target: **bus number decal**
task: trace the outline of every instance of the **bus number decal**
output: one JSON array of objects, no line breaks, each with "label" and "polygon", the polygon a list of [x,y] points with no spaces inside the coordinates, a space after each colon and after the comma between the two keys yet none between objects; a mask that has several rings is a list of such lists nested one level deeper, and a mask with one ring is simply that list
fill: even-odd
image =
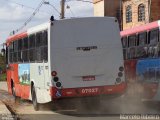
[{"label": "bus number decal", "polygon": [[82,91],[82,94],[91,93],[97,93],[98,92],[98,88],[85,88],[87,89],[82,89],[81,93]]}]

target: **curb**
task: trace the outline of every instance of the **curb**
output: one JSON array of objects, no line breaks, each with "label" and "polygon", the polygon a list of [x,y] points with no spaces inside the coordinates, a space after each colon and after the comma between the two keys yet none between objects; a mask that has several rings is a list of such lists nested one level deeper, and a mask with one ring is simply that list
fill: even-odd
[{"label": "curb", "polygon": [[11,112],[10,112],[2,101],[0,101],[0,114],[10,114],[11,116]]}]

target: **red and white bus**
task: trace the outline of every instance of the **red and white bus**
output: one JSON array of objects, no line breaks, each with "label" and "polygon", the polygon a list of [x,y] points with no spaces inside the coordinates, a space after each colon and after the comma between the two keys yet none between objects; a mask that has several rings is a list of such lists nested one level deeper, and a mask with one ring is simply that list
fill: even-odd
[{"label": "red and white bus", "polygon": [[141,100],[145,100],[160,101],[160,21],[154,21],[156,22],[149,23],[145,25],[122,31],[121,33],[123,48],[124,57],[125,61],[125,65],[126,79],[129,85],[128,88],[134,88],[131,90],[133,94],[134,92],[134,97],[138,96]]},{"label": "red and white bus", "polygon": [[17,96],[26,99],[32,100],[35,110],[38,110],[38,103],[45,103],[65,98],[77,98],[97,96],[116,95],[121,95],[125,91],[126,87],[124,76],[124,67],[122,49],[117,19],[113,18],[103,17],[105,18],[98,17],[96,18],[92,17],[90,18],[82,18],[63,20],[56,20],[31,28],[24,32],[19,34],[14,35],[8,38],[6,42],[7,48],[7,58],[8,62],[7,69],[7,75],[8,91],[16,97]]}]

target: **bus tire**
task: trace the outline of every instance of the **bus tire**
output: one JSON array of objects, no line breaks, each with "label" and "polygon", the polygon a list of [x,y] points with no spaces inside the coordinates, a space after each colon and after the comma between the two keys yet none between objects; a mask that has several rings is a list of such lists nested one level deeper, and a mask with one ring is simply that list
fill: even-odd
[{"label": "bus tire", "polygon": [[31,96],[32,94],[32,101],[35,112],[36,111],[40,110],[39,109],[39,105],[37,101],[37,98],[34,85],[32,85]]},{"label": "bus tire", "polygon": [[12,94],[14,98],[14,101],[15,103],[19,103],[19,99],[16,95],[15,86],[13,81],[12,83]]}]

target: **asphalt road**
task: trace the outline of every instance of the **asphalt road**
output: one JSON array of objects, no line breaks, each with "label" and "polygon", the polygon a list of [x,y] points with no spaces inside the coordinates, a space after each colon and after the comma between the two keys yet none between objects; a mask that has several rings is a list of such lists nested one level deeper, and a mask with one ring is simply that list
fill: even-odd
[{"label": "asphalt road", "polygon": [[[9,107],[11,111],[18,115],[18,117],[22,120],[120,120],[121,116],[125,114],[140,115],[140,114],[144,115],[149,114],[156,114],[156,115],[160,114],[160,105],[157,103],[144,102],[140,102],[132,101],[131,99],[125,100],[116,99],[106,100],[101,101],[101,105],[99,109],[85,110],[87,109],[81,109],[81,111],[80,111],[75,108],[67,108],[60,105],[59,107],[55,107],[52,103],[45,104],[40,106],[40,110],[38,111],[34,111],[32,104],[30,101],[21,100],[17,103],[15,103],[13,97],[3,90],[0,90],[0,100],[3,100]],[[4,89],[7,87],[4,87],[5,83],[2,84],[0,82],[0,88],[2,88],[1,84],[2,85],[3,85]],[[158,118],[155,119],[160,119],[160,117]]]}]

